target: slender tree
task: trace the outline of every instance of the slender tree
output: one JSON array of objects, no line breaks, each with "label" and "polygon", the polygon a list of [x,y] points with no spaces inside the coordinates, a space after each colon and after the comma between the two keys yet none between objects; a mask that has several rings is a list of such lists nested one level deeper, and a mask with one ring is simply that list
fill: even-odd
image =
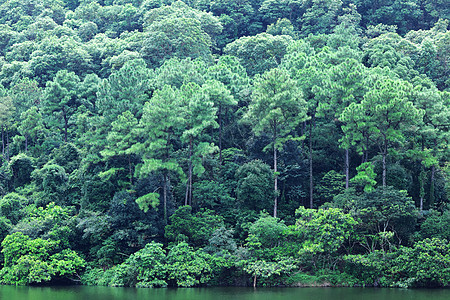
[{"label": "slender tree", "polygon": [[285,142],[289,140],[298,139],[295,135],[295,130],[298,125],[307,119],[307,108],[306,103],[303,99],[301,90],[297,86],[297,82],[290,77],[288,71],[284,69],[278,68],[269,71],[260,76],[256,77],[254,84],[254,89],[246,117],[252,121],[254,134],[260,135],[270,131],[271,139],[271,143],[264,148],[265,151],[273,150],[274,186],[275,195],[273,216],[277,217],[278,195],[278,158],[277,151],[281,150]]},{"label": "slender tree", "polygon": [[217,110],[218,125],[219,135],[218,141],[219,153],[219,162],[222,163],[222,151],[223,129],[223,117],[232,107],[237,105],[237,102],[223,83],[215,80],[208,80],[202,87],[202,88],[211,102],[212,101]]},{"label": "slender tree", "polygon": [[[343,120],[347,120],[351,119],[349,115],[353,115],[353,119],[357,120],[357,124],[356,128],[364,128],[370,135],[371,141],[377,145],[382,158],[382,185],[386,187],[386,158],[390,147],[405,140],[404,132],[412,125],[421,120],[422,116],[422,111],[416,108],[408,98],[411,93],[411,85],[403,81],[386,77],[381,80],[377,80],[372,88],[365,94],[364,98],[360,104],[352,103],[342,114]],[[355,127],[346,126],[347,124],[343,126],[344,134],[349,135],[355,134]],[[361,140],[361,134],[356,135],[356,139]]]},{"label": "slender tree", "polygon": [[139,124],[139,134],[143,140],[132,147],[133,151],[142,155],[143,163],[139,170],[139,176],[146,176],[153,172],[161,172],[163,176],[163,195],[164,223],[167,224],[167,201],[170,190],[170,174],[174,172],[180,175],[184,175],[179,162],[172,156],[175,149],[174,142],[178,140],[182,130],[183,121],[182,110],[182,99],[179,90],[173,88],[167,85],[160,90],[156,90],[153,96],[145,105],[143,109],[143,114]]},{"label": "slender tree", "polygon": [[188,152],[188,175],[186,187],[185,201],[185,205],[192,205],[192,194],[193,174],[200,175],[205,171],[202,162],[204,157],[216,151],[217,147],[212,143],[208,142],[209,138],[205,138],[207,128],[217,128],[216,115],[217,110],[214,106],[214,104],[200,86],[194,83],[189,83],[181,86],[182,100],[182,108],[181,115],[184,120],[183,127],[183,131],[181,137],[182,142],[186,145]]},{"label": "slender tree", "polygon": [[47,82],[43,104],[44,113],[55,114],[56,120],[63,123],[62,131],[64,135],[64,141],[68,142],[68,129],[70,120],[79,105],[78,88],[80,81],[79,77],[73,72],[69,72],[66,70],[60,70],[52,81]]}]

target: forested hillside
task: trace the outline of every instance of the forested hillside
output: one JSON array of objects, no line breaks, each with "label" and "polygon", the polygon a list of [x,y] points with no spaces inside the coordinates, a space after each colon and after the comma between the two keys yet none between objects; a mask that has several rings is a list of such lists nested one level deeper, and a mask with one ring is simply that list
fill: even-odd
[{"label": "forested hillside", "polygon": [[21,285],[71,283],[94,285],[150,287],[216,285],[287,286],[322,285],[416,287],[444,287],[450,285],[450,166],[449,162],[450,90],[450,7],[447,0],[194,0],[185,2],[168,0],[0,0],[0,118],[1,136],[0,183],[0,283]]}]

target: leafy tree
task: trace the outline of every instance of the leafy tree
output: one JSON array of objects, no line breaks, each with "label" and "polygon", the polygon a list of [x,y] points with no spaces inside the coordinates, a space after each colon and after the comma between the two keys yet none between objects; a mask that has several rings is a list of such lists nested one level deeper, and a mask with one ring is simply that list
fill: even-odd
[{"label": "leafy tree", "polygon": [[244,268],[244,271],[253,276],[253,287],[255,288],[257,285],[257,278],[260,277],[265,278],[269,278],[275,275],[279,275],[283,273],[286,273],[296,268],[296,266],[289,260],[283,260],[275,262],[269,262],[262,260],[258,260],[256,261],[252,261],[246,264]]},{"label": "leafy tree", "polygon": [[141,59],[137,59],[126,62],[118,71],[111,74],[107,80],[103,80],[99,87],[97,103],[96,105],[103,116],[105,124],[111,124],[119,115],[128,111],[136,118],[142,117],[144,103],[148,100],[148,94],[150,90],[149,82],[152,75],[151,71],[147,67],[145,62]]},{"label": "leafy tree", "polygon": [[13,114],[15,110],[13,103],[11,98],[5,95],[1,95],[5,93],[0,86],[0,116],[0,125],[2,133],[2,155],[5,160],[9,160],[10,155],[9,150],[9,134],[8,129],[11,125],[11,121],[10,119]]},{"label": "leafy tree", "polygon": [[45,129],[44,127],[42,114],[40,112],[37,107],[33,106],[21,114],[20,117],[22,121],[17,130],[25,137],[25,151],[27,154],[28,150],[29,142],[35,141],[36,142],[39,136],[40,136],[44,133]]},{"label": "leafy tree", "polygon": [[21,219],[22,215],[21,210],[27,205],[29,201],[24,197],[16,193],[9,193],[5,195],[0,199],[0,215],[6,218],[10,221],[10,225],[15,224]]},{"label": "leafy tree", "polygon": [[45,93],[45,97],[43,103],[44,111],[50,115],[55,114],[56,120],[63,123],[62,130],[64,137],[64,141],[68,143],[68,136],[69,122],[79,105],[79,101],[77,93],[80,80],[76,74],[65,70],[60,70],[56,75],[53,81],[49,81],[46,86]]},{"label": "leafy tree", "polygon": [[[372,191],[359,195],[354,195],[354,191],[350,189],[334,198],[335,205],[352,213],[353,217],[358,220],[358,225],[356,228],[358,243],[369,252],[372,252],[379,247],[384,248],[392,248],[395,243],[400,244],[406,244],[410,241],[417,219],[417,211],[411,198],[407,196],[406,191],[398,191],[391,187],[379,187]],[[386,239],[387,235],[391,235],[389,239]]]},{"label": "leafy tree", "polygon": [[155,8],[146,13],[144,20],[145,31],[147,35],[142,48],[143,56],[154,66],[160,66],[164,60],[174,57],[184,58],[187,57],[195,58],[200,57],[207,61],[211,61],[211,54],[212,38],[217,34],[221,32],[222,27],[218,19],[210,14],[190,8],[184,3],[180,1],[175,1],[172,5]]},{"label": "leafy tree", "polygon": [[45,202],[42,204],[47,204],[53,201],[59,203],[63,203],[65,199],[69,179],[63,167],[56,164],[51,164],[51,163],[43,166],[41,169],[37,169],[33,171],[32,176],[38,186],[45,194],[45,199],[41,200]]},{"label": "leafy tree", "polygon": [[442,213],[435,212],[431,212],[426,218],[424,222],[420,225],[420,230],[417,235],[422,239],[429,238],[437,238],[443,240],[450,240],[450,229],[449,225],[450,221],[450,211],[447,210]]},{"label": "leafy tree", "polygon": [[195,83],[199,85],[203,85],[204,84],[207,71],[207,64],[200,59],[194,59],[189,58],[181,59],[174,57],[164,62],[162,66],[161,66],[155,70],[155,77],[153,83],[157,89],[161,90],[166,85],[179,89],[183,84],[187,84],[191,82]]},{"label": "leafy tree", "polygon": [[[353,217],[349,214],[344,213],[341,209],[331,208],[314,210],[301,207],[296,211],[297,223],[291,227],[292,233],[302,244],[298,254],[306,261],[319,259],[325,257],[329,259],[342,247],[353,233],[354,228],[357,223]],[[328,261],[329,265],[333,261]]]},{"label": "leafy tree", "polygon": [[[142,154],[143,161],[143,165],[139,167],[139,173],[141,176],[150,174],[152,172],[163,172],[163,206],[165,223],[167,223],[167,206],[168,196],[170,192],[170,174],[173,172],[179,175],[183,174],[180,164],[173,156],[175,149],[174,142],[178,141],[182,128],[182,109],[181,96],[179,91],[166,85],[160,90],[156,90],[153,96],[145,105],[143,109],[143,115],[139,125],[141,129],[140,133],[143,138],[143,142],[133,146],[132,150]],[[152,198],[159,197],[155,194],[150,194]]]},{"label": "leafy tree", "polygon": [[271,69],[276,67],[280,64],[283,57],[286,53],[287,46],[292,42],[292,37],[285,35],[280,35],[274,36],[267,33],[262,33],[255,36],[247,37],[243,37],[227,45],[224,50],[224,53],[238,57],[250,76],[254,76],[256,74],[261,74]]},{"label": "leafy tree", "polygon": [[45,240],[40,238],[32,239],[23,233],[17,232],[6,237],[2,243],[2,252],[5,258],[5,265],[0,271],[2,278],[2,283],[20,285],[47,282],[58,278],[63,279],[72,279],[71,276],[78,276],[77,272],[81,271],[85,265],[85,261],[77,253],[72,250],[59,248],[59,241]]},{"label": "leafy tree", "polygon": [[188,172],[185,197],[185,205],[192,205],[192,192],[193,174],[197,175],[201,175],[205,170],[202,163],[204,157],[215,152],[218,148],[212,143],[205,141],[205,134],[207,129],[219,127],[216,121],[216,109],[210,98],[209,100],[199,86],[195,84],[187,84],[182,86],[180,90],[182,95],[181,110],[181,115],[183,119],[181,139],[188,151]]},{"label": "leafy tree", "polygon": [[301,32],[306,36],[311,33],[315,34],[324,33],[330,33],[332,29],[337,23],[337,18],[340,12],[342,5],[342,1],[338,0],[313,0],[310,7],[306,11],[301,18],[302,28]]},{"label": "leafy tree", "polygon": [[[278,246],[283,239],[286,232],[288,228],[283,221],[276,218],[270,216],[266,213],[261,212],[260,216],[255,222],[250,225],[249,230],[249,236],[247,239],[249,248],[255,250],[260,249],[260,255],[264,255],[264,251],[273,247]],[[257,257],[258,255],[258,251],[255,251]]]},{"label": "leafy tree", "polygon": [[376,184],[376,180],[375,179],[376,175],[374,171],[374,167],[372,163],[368,162],[366,162],[357,167],[357,172],[358,172],[356,176],[352,178],[350,182],[358,186],[362,186],[364,190],[364,192],[368,193],[373,191]]},{"label": "leafy tree", "polygon": [[212,211],[203,209],[195,214],[192,214],[192,208],[189,206],[180,206],[170,218],[170,224],[165,227],[165,236],[169,241],[174,242],[186,241],[197,247],[207,245],[209,239],[215,230],[223,226],[223,222],[221,216],[214,215]]},{"label": "leafy tree", "polygon": [[231,93],[222,82],[214,80],[209,80],[201,87],[205,92],[207,96],[214,104],[217,109],[217,113],[219,132],[219,139],[218,143],[219,151],[219,158],[220,164],[222,161],[222,155],[223,123],[223,115],[232,107],[237,105],[237,102],[231,94]]},{"label": "leafy tree", "polygon": [[[348,59],[340,64],[332,67],[327,73],[319,94],[325,98],[319,105],[319,114],[323,114],[327,119],[334,118],[336,126],[340,127],[341,123],[339,118],[344,109],[352,103],[360,103],[366,91],[366,87],[364,85],[364,78],[366,70],[362,64],[353,59]],[[342,145],[345,150],[345,187],[348,188],[350,179],[349,170],[350,169],[349,152],[350,144],[342,137]]]},{"label": "leafy tree", "polygon": [[320,183],[316,189],[320,197],[323,202],[331,202],[334,196],[341,193],[344,189],[345,186],[342,179],[343,179],[344,175],[340,174],[333,170],[332,170],[323,175]]},{"label": "leafy tree", "polygon": [[112,130],[108,134],[107,138],[108,142],[107,148],[100,153],[106,158],[112,158],[115,156],[126,156],[128,161],[128,171],[129,183],[131,187],[133,184],[133,176],[132,153],[131,147],[137,143],[137,135],[136,130],[138,123],[137,119],[134,117],[130,111],[126,111],[118,116],[116,120],[112,124]]},{"label": "leafy tree", "polygon": [[271,187],[271,182],[273,178],[273,174],[268,165],[259,160],[255,160],[244,164],[236,171],[236,181],[237,179],[236,192],[237,200],[240,207],[249,209],[253,211],[259,211],[267,209],[271,206],[271,200],[274,194],[274,191]]},{"label": "leafy tree", "polygon": [[[346,135],[353,136],[353,141],[360,141],[364,139],[359,133],[359,128],[364,128],[368,135],[368,137],[376,143],[382,156],[382,164],[383,168],[382,179],[382,186],[386,187],[386,159],[390,146],[396,143],[400,143],[404,140],[404,136],[403,132],[410,126],[415,123],[422,117],[422,113],[408,99],[411,87],[403,81],[386,78],[383,80],[377,80],[372,88],[365,94],[364,98],[360,104],[353,103],[344,110],[341,117],[344,122],[343,130]],[[356,122],[356,128],[353,126]]]},{"label": "leafy tree", "polygon": [[[313,132],[316,127],[316,114],[318,113],[320,96],[319,95],[320,88],[323,84],[326,74],[325,70],[329,67],[325,60],[327,57],[326,48],[324,52],[316,52],[309,43],[302,41],[291,43],[288,49],[288,52],[283,61],[283,67],[287,69],[291,75],[293,79],[297,80],[298,87],[303,92],[303,97],[307,104],[307,115],[309,119],[308,123],[309,131],[308,137],[309,157],[309,207],[313,208],[313,192],[314,188],[313,171],[313,142],[314,136]],[[305,134],[307,124],[305,118],[302,129],[302,133]]]},{"label": "leafy tree", "polygon": [[286,141],[298,139],[293,132],[300,123],[306,120],[306,103],[301,96],[301,91],[297,89],[296,82],[291,79],[287,71],[283,69],[273,69],[260,77],[256,77],[254,85],[254,89],[251,102],[246,117],[249,118],[254,125],[253,130],[255,134],[260,135],[266,130],[270,131],[271,141],[269,145],[264,148],[265,152],[272,147],[273,152],[274,180],[274,191],[275,195],[274,206],[274,218],[277,214],[278,182],[278,172],[277,151],[280,151]]},{"label": "leafy tree", "polygon": [[212,269],[210,263],[210,255],[200,249],[201,250],[194,251],[186,242],[181,242],[171,248],[167,256],[167,267],[169,284],[171,281],[175,285],[181,287],[189,287],[196,286],[207,283],[211,278]]},{"label": "leafy tree", "polygon": [[78,76],[83,76],[90,70],[91,56],[82,44],[72,37],[67,35],[60,35],[53,34],[40,41],[37,45],[37,49],[32,53],[27,65],[32,74],[28,75],[30,77],[34,75],[34,79],[39,82],[39,86],[45,86],[48,81],[52,81],[58,72],[62,70],[67,70],[68,73],[74,73]]},{"label": "leafy tree", "polygon": [[32,158],[24,154],[20,154],[11,158],[9,163],[9,167],[11,168],[13,180],[14,187],[18,187],[27,184],[31,182],[31,175],[34,169],[33,160]]},{"label": "leafy tree", "polygon": [[162,244],[151,242],[142,249],[134,253],[129,257],[127,258],[125,262],[113,268],[115,274],[114,274],[109,285],[114,286],[125,286],[153,288],[154,287],[166,287],[167,285],[166,279],[167,275],[166,255],[162,247]]}]

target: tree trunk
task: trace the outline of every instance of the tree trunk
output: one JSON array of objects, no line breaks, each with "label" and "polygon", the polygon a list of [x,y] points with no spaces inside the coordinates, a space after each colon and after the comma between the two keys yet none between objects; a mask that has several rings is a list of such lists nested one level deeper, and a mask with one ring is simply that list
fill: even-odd
[{"label": "tree trunk", "polygon": [[275,130],[274,138],[273,142],[274,158],[274,194],[275,192],[274,199],[274,213],[273,215],[276,219],[277,215],[277,202],[278,190],[278,186],[277,177],[278,179],[277,172],[277,156],[276,143],[275,145],[276,139],[276,128]]},{"label": "tree trunk", "polygon": [[62,115],[63,113],[64,125],[64,140],[67,144],[68,138],[68,121],[67,116],[64,110],[63,109]]},{"label": "tree trunk", "polygon": [[189,155],[188,174],[188,180],[186,190],[185,201],[185,205],[189,205],[192,206],[192,151],[193,153],[192,146],[192,137],[190,137],[189,144]]},{"label": "tree trunk", "polygon": [[5,160],[6,160],[5,151],[5,146],[4,131],[4,126],[2,126],[2,155]]},{"label": "tree trunk", "polygon": [[253,287],[256,288],[257,276],[255,273],[253,283]]},{"label": "tree trunk", "polygon": [[422,215],[423,210],[424,194],[424,172],[423,167],[422,165],[421,170],[419,177],[419,181],[420,191],[419,190],[420,197],[419,210]]},{"label": "tree trunk", "polygon": [[345,149],[345,189],[348,189],[349,187],[349,149]]},{"label": "tree trunk", "polygon": [[363,150],[363,161],[361,162],[365,163],[368,162],[368,156],[369,140],[369,136],[366,132],[365,136],[366,138],[365,144],[366,144]]},{"label": "tree trunk", "polygon": [[436,169],[434,165],[431,168],[431,174],[430,191],[430,196],[429,207],[432,208],[434,204],[435,198],[435,175]]},{"label": "tree trunk", "polygon": [[133,184],[132,166],[131,161],[131,154],[128,155],[129,172],[130,182],[130,186],[134,185]]},{"label": "tree trunk", "polygon": [[6,151],[7,151],[6,156],[6,160],[9,161],[10,157],[10,149],[9,136],[9,132],[10,131],[6,130],[6,142],[7,146]]},{"label": "tree trunk", "polygon": [[312,160],[313,160],[312,156],[313,152],[312,145],[312,125],[313,123],[311,119],[310,125],[309,144],[309,173],[310,193],[310,207],[312,210],[313,206],[313,164]]},{"label": "tree trunk", "polygon": [[219,125],[219,164],[222,165],[222,112],[222,108],[220,104],[218,109]]},{"label": "tree trunk", "polygon": [[385,149],[382,154],[382,186],[385,187],[386,187],[386,157],[387,153],[386,149]]},{"label": "tree trunk", "polygon": [[[420,188],[419,189],[420,201],[419,206],[420,212],[422,215],[423,209],[423,205],[425,192],[424,189],[425,173],[424,166],[419,162],[420,167],[419,180],[419,184]],[[424,143],[424,138],[422,135],[421,144],[421,149],[423,153],[425,148]]]},{"label": "tree trunk", "polygon": [[163,207],[164,221],[164,225],[167,225],[167,196],[168,178],[167,171],[165,171],[163,177],[164,177],[163,190]]}]

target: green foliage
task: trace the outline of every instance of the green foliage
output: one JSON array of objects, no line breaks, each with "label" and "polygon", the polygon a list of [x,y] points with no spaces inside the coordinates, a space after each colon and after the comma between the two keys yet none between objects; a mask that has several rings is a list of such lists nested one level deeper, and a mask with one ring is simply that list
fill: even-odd
[{"label": "green foliage", "polygon": [[44,165],[41,169],[37,169],[33,171],[32,176],[33,178],[40,188],[46,195],[48,199],[42,199],[43,203],[38,204],[47,204],[50,202],[62,203],[65,199],[65,193],[67,189],[68,177],[63,167],[56,164],[50,164],[52,163]]},{"label": "green foliage", "polygon": [[433,211],[427,216],[425,220],[421,225],[420,230],[418,234],[421,239],[428,238],[438,238],[444,240],[450,240],[450,210],[446,210],[442,213],[440,213]]},{"label": "green foliage", "polygon": [[155,208],[159,205],[160,201],[159,200],[159,194],[157,193],[149,193],[136,199],[136,203],[140,206],[138,207],[145,212],[146,212],[151,208],[149,207]]},{"label": "green foliage", "polygon": [[254,248],[255,250],[260,249],[264,250],[265,249],[272,248],[280,244],[283,239],[286,232],[288,228],[283,222],[276,218],[270,216],[266,213],[261,213],[259,218],[255,222],[250,225],[249,230],[249,236],[247,239],[247,245],[250,249]]},{"label": "green foliage", "polygon": [[33,205],[29,205],[23,209],[23,213],[24,217],[13,227],[13,232],[21,232],[32,238],[36,238],[40,237],[46,239],[51,239],[60,243],[64,247],[68,248],[73,241],[75,232],[74,229],[74,224],[71,222],[74,211],[73,207],[66,206],[64,207],[59,206],[52,202],[45,207],[37,207]]},{"label": "green foliage", "polygon": [[143,46],[144,57],[148,59],[151,65],[156,66],[160,66],[164,60],[174,57],[182,58],[187,57],[195,58],[200,57],[207,61],[211,59],[211,54],[210,50],[214,36],[221,32],[222,27],[218,19],[211,14],[190,8],[184,3],[180,1],[175,1],[169,6],[164,6],[152,9],[145,14],[144,20],[146,36]]},{"label": "green foliage", "polygon": [[345,214],[341,209],[332,208],[315,210],[311,209],[307,209],[301,207],[296,211],[297,221],[295,225],[292,229],[293,233],[302,243],[302,247],[299,252],[299,256],[318,255],[323,254],[328,255],[332,255],[341,248],[348,239],[354,233],[354,228],[357,223],[353,217],[349,214]]},{"label": "green foliage", "polygon": [[167,286],[166,280],[167,274],[167,265],[165,264],[166,256],[161,244],[153,242],[148,244],[142,249],[130,256],[126,261],[112,269],[114,273],[108,285],[113,286],[131,286],[151,288],[156,287],[163,287]]},{"label": "green foliage", "polygon": [[236,172],[237,186],[236,188],[237,200],[241,207],[244,207],[252,210],[259,211],[266,209],[266,210],[270,209],[270,205],[273,198],[274,193],[271,187],[272,181],[272,172],[268,165],[259,160],[255,160],[241,165]]},{"label": "green foliage", "polygon": [[23,233],[17,232],[6,237],[2,243],[2,252],[4,256],[4,266],[0,271],[2,279],[2,283],[20,285],[47,282],[58,278],[63,279],[68,279],[72,276],[76,276],[78,272],[86,265],[84,259],[80,258],[77,253],[69,249],[60,250],[59,245],[59,241],[45,240],[40,238],[32,239]]},{"label": "green foliage", "polygon": [[[81,282],[87,284],[142,287],[254,284],[260,286],[301,285],[365,285],[415,287],[448,286],[445,240],[448,240],[450,96],[449,64],[450,42],[448,0],[347,1],[335,0],[217,0],[212,1],[134,0],[31,0],[0,0],[0,240],[6,240],[1,280],[5,283],[32,284],[68,283],[68,278],[77,279],[86,258],[88,268]],[[309,201],[309,207],[322,207],[317,210],[300,209],[296,220],[295,209]],[[275,219],[262,212],[273,210]]]},{"label": "green foliage", "polygon": [[331,170],[325,174],[322,178],[320,184],[316,188],[320,196],[322,202],[331,202],[334,196],[341,193],[344,189],[345,183],[344,179],[345,175],[340,174],[333,170]]},{"label": "green foliage", "polygon": [[[407,243],[410,239],[417,221],[418,213],[412,200],[406,195],[406,191],[398,191],[391,187],[384,188],[378,187],[374,191],[360,195],[352,195],[352,191],[348,190],[344,193],[335,197],[334,201],[336,206],[340,207],[349,211],[358,221],[358,225],[356,228],[358,241],[367,251],[371,252],[380,247],[383,248],[392,248],[392,242],[395,241],[399,244]],[[393,241],[386,239],[388,233]]]},{"label": "green foliage", "polygon": [[167,264],[168,278],[169,282],[172,281],[179,287],[189,287],[196,286],[207,283],[211,278],[212,269],[210,263],[211,256],[202,250],[194,251],[186,242],[181,242],[171,248],[167,255]]},{"label": "green foliage", "polygon": [[296,266],[289,260],[282,260],[275,262],[267,262],[263,260],[255,260],[257,261],[252,261],[248,263],[244,266],[244,271],[250,275],[254,278],[253,284],[255,288],[257,284],[257,278],[267,278],[271,277],[275,275],[280,275],[284,273],[287,273],[296,268]]},{"label": "green foliage", "polygon": [[34,169],[33,162],[32,158],[24,154],[19,154],[19,155],[12,157],[9,163],[9,167],[10,167],[12,172],[14,184],[15,188],[31,182],[31,174]]},{"label": "green foliage", "polygon": [[448,285],[450,279],[447,271],[450,265],[449,254],[449,245],[447,240],[433,239],[426,239],[416,243],[411,248],[402,246],[397,250],[391,253],[386,253],[383,251],[378,251],[365,255],[349,255],[345,257],[346,261],[356,268],[352,270],[357,277],[366,284],[370,285],[377,284],[386,287],[422,287],[427,286],[440,287]]},{"label": "green foliage", "polygon": [[170,218],[170,224],[165,227],[165,236],[170,242],[182,241],[186,241],[197,247],[207,245],[209,239],[215,230],[223,225],[222,217],[214,215],[212,211],[205,209],[201,210],[195,214],[192,214],[192,208],[189,206],[180,206]]},{"label": "green foliage", "polygon": [[20,220],[22,216],[21,209],[27,205],[29,201],[24,197],[16,193],[9,193],[2,197],[0,201],[0,215],[6,218],[10,221],[15,224]]},{"label": "green foliage", "polygon": [[227,45],[224,50],[225,53],[239,58],[241,63],[245,68],[249,75],[261,74],[279,65],[283,57],[286,53],[286,48],[292,40],[291,36],[281,35],[274,36],[267,33],[262,33],[255,36],[249,37],[243,37]]},{"label": "green foliage", "polygon": [[358,172],[356,176],[352,178],[350,182],[355,185],[363,187],[364,191],[364,192],[369,193],[373,191],[376,184],[375,177],[376,177],[376,173],[374,171],[374,167],[372,163],[367,162],[362,164],[356,168],[357,172]]}]

